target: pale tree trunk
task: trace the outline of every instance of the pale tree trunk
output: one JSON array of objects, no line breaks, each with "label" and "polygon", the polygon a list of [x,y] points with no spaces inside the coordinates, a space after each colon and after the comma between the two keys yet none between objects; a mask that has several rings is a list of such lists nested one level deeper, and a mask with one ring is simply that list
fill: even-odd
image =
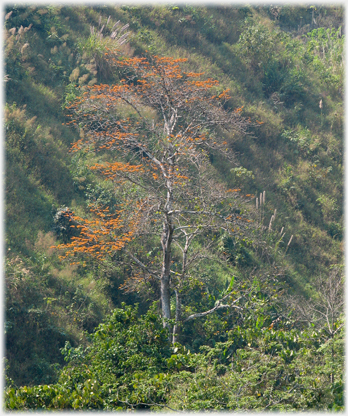
[{"label": "pale tree trunk", "polygon": [[173,330],[173,338],[172,343],[178,342],[178,338],[180,329],[181,313],[181,301],[179,293],[179,289],[175,290],[176,300],[176,307],[175,320],[175,324]]},{"label": "pale tree trunk", "polygon": [[[173,232],[173,225],[164,223],[163,226],[162,240],[163,258],[161,277],[161,295],[162,313],[164,319],[170,319],[170,277],[171,255],[171,247]],[[170,328],[164,320],[164,327],[167,327],[170,331]]]},{"label": "pale tree trunk", "polygon": [[167,196],[164,208],[164,216],[163,229],[161,242],[163,254],[161,277],[161,297],[162,313],[164,321],[163,324],[171,332],[170,325],[164,319],[171,319],[170,306],[170,276],[172,247],[172,243],[174,230],[174,226],[172,222],[172,215],[167,213],[172,212],[173,202],[173,186],[171,177],[173,170],[173,166],[174,162],[173,158],[169,158],[169,171],[167,175],[166,185],[167,189]]},{"label": "pale tree trunk", "polygon": [[[180,291],[181,283],[175,290],[176,299],[176,303],[175,324],[173,330],[173,344],[178,341],[179,334],[180,330],[181,320],[181,304]],[[195,233],[189,234],[182,228],[182,232],[185,236],[185,245],[183,249],[179,246],[182,251],[182,265],[181,282],[183,282],[185,277],[187,266],[187,255],[191,240],[194,238]]]}]

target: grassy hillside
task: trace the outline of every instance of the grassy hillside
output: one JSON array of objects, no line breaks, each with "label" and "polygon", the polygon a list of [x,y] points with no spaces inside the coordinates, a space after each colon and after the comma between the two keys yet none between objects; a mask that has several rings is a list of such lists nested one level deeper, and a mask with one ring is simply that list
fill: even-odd
[{"label": "grassy hillside", "polygon": [[[258,219],[267,229],[275,208],[278,212],[272,226],[275,234],[268,238],[264,232],[265,246],[272,246],[281,270],[281,280],[290,295],[302,294],[315,298],[315,282],[318,276],[328,276],[330,268],[343,262],[343,32],[343,7],[304,7],[284,6],[226,7],[166,6],[145,7],[129,6],[114,7],[20,6],[7,6],[5,23],[6,95],[5,121],[6,135],[6,270],[7,275],[6,336],[8,375],[17,386],[55,382],[58,368],[65,364],[60,352],[67,340],[74,345],[89,342],[84,331],[92,332],[110,310],[124,302],[131,304],[140,301],[140,311],[144,313],[155,298],[154,294],[125,293],[119,289],[130,273],[125,265],[100,264],[89,260],[84,267],[70,266],[59,261],[57,252],[50,247],[71,237],[71,232],[59,214],[66,206],[84,216],[89,202],[98,199],[113,202],[108,185],[86,167],[98,159],[91,155],[79,156],[69,152],[70,145],[79,138],[80,129],[67,127],[65,106],[77,93],[77,87],[118,81],[104,56],[105,48],[113,44],[110,34],[114,23],[129,24],[128,42],[119,47],[124,56],[139,56],[145,53],[188,59],[185,64],[190,71],[203,72],[230,89],[231,98],[226,105],[231,109],[243,107],[242,114],[252,119],[255,125],[247,135],[227,134],[225,138],[236,155],[236,165],[231,165],[211,156],[217,175],[231,187],[240,187],[243,193],[257,195],[266,191],[266,203]],[[248,276],[255,266],[248,262],[252,251],[241,245],[234,253],[234,269],[238,276]],[[257,255],[258,267],[266,273],[270,266],[269,256]],[[214,340],[214,318],[199,329]],[[217,268],[209,273],[222,284],[226,270]],[[91,35],[91,25],[98,31],[105,23],[103,40]],[[189,327],[186,342],[194,349],[194,341]],[[207,278],[207,286],[214,292],[214,283]]]}]

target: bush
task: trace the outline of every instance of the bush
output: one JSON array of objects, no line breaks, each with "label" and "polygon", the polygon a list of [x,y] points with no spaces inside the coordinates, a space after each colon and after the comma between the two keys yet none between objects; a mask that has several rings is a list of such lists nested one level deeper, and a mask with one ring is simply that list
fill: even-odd
[{"label": "bush", "polygon": [[146,315],[138,317],[137,307],[123,305],[122,309],[115,309],[106,321],[98,326],[94,333],[90,335],[90,345],[86,348],[74,348],[67,342],[62,352],[69,364],[61,373],[57,384],[50,386],[23,387],[16,391],[12,388],[8,389],[6,395],[6,408],[19,410],[34,409],[101,409],[148,408],[155,403],[161,402],[166,391],[166,376],[163,372],[167,370],[167,359],[171,354],[171,346],[169,342],[167,330],[163,328],[162,320],[156,310],[156,304],[151,308]]}]

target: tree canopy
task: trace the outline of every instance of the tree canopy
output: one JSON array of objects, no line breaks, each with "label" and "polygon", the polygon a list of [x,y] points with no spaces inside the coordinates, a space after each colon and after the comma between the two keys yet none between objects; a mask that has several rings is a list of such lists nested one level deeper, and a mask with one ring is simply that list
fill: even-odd
[{"label": "tree canopy", "polygon": [[[253,196],[242,197],[237,189],[229,189],[222,181],[217,179],[210,161],[210,154],[218,152],[230,161],[235,159],[229,143],[219,138],[219,129],[225,129],[230,134],[245,134],[251,122],[241,115],[242,107],[230,111],[224,108],[229,98],[228,90],[221,90],[218,81],[203,77],[203,73],[186,72],[181,67],[187,59],[162,58],[158,57],[122,59],[108,49],[111,63],[123,78],[115,85],[100,84],[89,87],[68,107],[69,125],[79,125],[83,132],[83,137],[73,145],[72,151],[100,152],[107,158],[107,162],[94,164],[90,168],[99,172],[106,180],[111,181],[120,199],[116,208],[96,206],[90,207],[93,219],[84,219],[72,213],[67,214],[80,230],[80,234],[71,238],[71,243],[59,245],[59,249],[67,249],[65,256],[74,256],[78,253],[90,254],[101,259],[123,249],[140,271],[127,281],[127,288],[152,279],[159,282],[162,313],[164,319],[171,320],[171,295],[175,292],[176,305],[173,343],[180,321],[202,316],[198,313],[189,317],[182,317],[181,308],[182,296],[190,279],[200,279],[191,271],[196,264],[210,256],[220,234],[241,236],[251,221],[246,214],[241,202]],[[152,235],[161,244],[162,252],[160,256],[141,257],[128,248],[127,243],[136,238],[137,242]],[[230,306],[222,303],[214,309]],[[193,246],[199,239],[200,245]]]}]

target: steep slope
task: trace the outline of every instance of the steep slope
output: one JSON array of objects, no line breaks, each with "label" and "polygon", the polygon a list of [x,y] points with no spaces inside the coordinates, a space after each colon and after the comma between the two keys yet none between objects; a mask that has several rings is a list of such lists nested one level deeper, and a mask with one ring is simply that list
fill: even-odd
[{"label": "steep slope", "polygon": [[[213,164],[230,187],[240,186],[246,194],[258,195],[266,190],[266,203],[260,211],[260,221],[268,228],[271,216],[278,209],[272,229],[285,234],[277,246],[285,272],[283,277],[292,293],[306,292],[311,297],[313,283],[318,275],[326,276],[331,266],[342,263],[343,160],[342,142],[343,134],[343,9],[339,7],[260,7],[216,8],[185,6],[138,7],[134,6],[106,7],[15,6],[7,8],[5,51],[6,67],[6,246],[8,257],[7,276],[7,344],[10,376],[19,384],[49,382],[55,378],[55,363],[63,364],[59,350],[67,339],[76,343],[84,330],[91,331],[109,310],[124,300],[130,303],[140,300],[144,311],[148,304],[137,294],[125,294],[118,289],[129,273],[122,265],[117,270],[90,262],[84,269],[64,266],[50,248],[57,239],[69,238],[69,232],[58,214],[65,205],[85,214],[87,202],[97,198],[110,199],[107,186],[85,167],[93,161],[68,154],[70,145],[79,138],[79,131],[62,125],[65,121],[64,105],[76,95],[76,85],[113,82],[114,76],[103,57],[108,42],[91,36],[90,25],[100,29],[111,15],[103,33],[109,39],[112,25],[119,20],[130,27],[129,42],[121,47],[121,52],[129,56],[145,53],[188,58],[187,66],[191,71],[204,72],[230,90],[229,108],[243,107],[243,115],[259,122],[248,137],[231,136],[226,138],[237,156],[237,166],[227,165],[212,157]],[[235,254],[240,272],[248,273],[248,249],[243,247]],[[25,322],[31,322],[29,331],[22,331]],[[19,347],[23,342],[33,354]],[[49,337],[53,344],[45,343]]]}]

